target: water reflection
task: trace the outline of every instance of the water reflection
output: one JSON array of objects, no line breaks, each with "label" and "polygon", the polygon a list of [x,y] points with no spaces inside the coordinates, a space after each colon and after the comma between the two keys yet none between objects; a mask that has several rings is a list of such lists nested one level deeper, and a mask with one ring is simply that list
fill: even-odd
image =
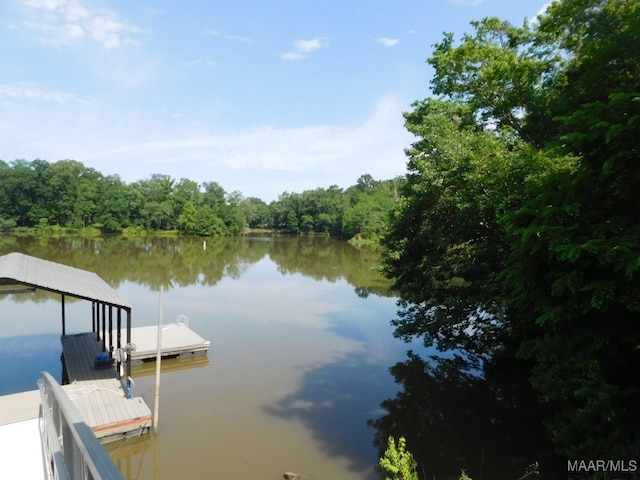
[{"label": "water reflection", "polygon": [[[395,313],[395,301],[388,284],[374,269],[380,258],[375,252],[358,250],[345,243],[326,238],[276,237],[264,240],[241,237],[208,241],[205,250],[201,239],[125,239],[118,237],[79,240],[51,239],[44,242],[0,237],[0,255],[13,250],[97,272],[134,306],[132,319],[135,326],[155,324],[158,317],[159,286],[165,286],[165,322],[171,322],[179,313],[188,315],[190,328],[213,342],[205,363],[165,362],[162,369],[159,433],[153,437],[130,438],[107,447],[127,478],[180,478],[188,471],[190,478],[281,478],[284,471],[294,471],[320,479],[368,480],[378,459],[371,430],[365,421],[377,412],[380,401],[397,390],[387,366],[403,357],[405,347],[394,340],[389,320]],[[17,326],[29,324],[29,330],[59,332],[59,299],[47,298],[35,302],[12,295],[0,300],[1,314],[15,316]],[[135,394],[154,406],[154,364],[133,371]],[[91,311],[89,302],[68,302],[67,327],[70,333],[87,330]],[[19,336],[20,330],[2,325],[0,336]]]},{"label": "water reflection", "polygon": [[[159,434],[126,439],[106,447],[128,479],[176,479],[188,474],[193,479],[224,478],[281,478],[284,471],[294,471],[314,479],[369,480],[375,477],[374,467],[388,434],[407,436],[409,448],[423,465],[425,478],[457,478],[458,468],[466,463],[471,478],[518,479],[529,461],[538,460],[546,468],[545,447],[537,447],[542,425],[523,373],[497,360],[477,365],[482,377],[458,359],[424,361],[432,352],[394,340],[390,321],[397,313],[389,282],[376,272],[380,254],[327,238],[286,237],[209,239],[205,247],[199,238],[167,238],[31,239],[0,236],[0,255],[16,251],[96,272],[134,306],[132,320],[135,327],[157,323],[160,285],[165,287],[164,318],[168,324],[179,314],[188,315],[190,328],[213,343],[207,357],[162,362]],[[59,368],[60,303],[56,295],[38,294],[0,296],[1,323],[0,350],[2,393],[34,389],[38,371]],[[91,303],[67,299],[66,318],[68,333],[87,331],[91,316]],[[153,407],[155,363],[134,368],[134,392]],[[407,347],[415,351],[406,359]],[[515,394],[525,392],[524,400]],[[18,370],[29,365],[30,371]]]},{"label": "water reflection", "polygon": [[537,403],[535,394],[527,381],[526,366],[511,359],[493,358],[489,359],[467,358],[457,355],[448,358],[432,357],[426,360],[410,351],[405,361],[396,364],[390,371],[402,388],[396,397],[385,401],[382,405],[387,414],[370,423],[377,429],[376,442],[381,453],[386,449],[388,435],[407,438],[407,446],[419,463],[422,478],[457,479],[462,468],[472,479],[483,478],[514,480],[521,478],[530,464],[538,461],[540,474],[534,478],[561,478],[566,465],[553,455],[550,442],[542,422],[546,418]]},{"label": "water reflection", "polygon": [[342,278],[360,291],[385,296],[389,295],[390,282],[372,270],[380,263],[379,253],[368,249],[357,249],[345,242],[340,242],[327,237],[302,237],[296,236],[254,237],[248,236],[210,239],[205,242],[199,237],[128,237],[119,236],[91,238],[24,238],[0,235],[0,256],[15,251],[95,272],[117,290],[125,281],[147,286],[156,292],[162,285],[167,289],[193,285],[214,286],[224,278],[240,279],[248,267],[266,258],[277,264],[279,272],[284,276],[298,273],[315,280],[334,282]]},{"label": "water reflection", "polygon": [[280,399],[273,404],[264,407],[265,412],[287,420],[298,419],[310,430],[328,457],[344,456],[349,459],[348,468],[366,478],[378,478],[373,468],[377,460],[372,454],[369,442],[365,443],[358,440],[372,436],[372,430],[367,427],[367,420],[378,414],[376,405],[370,400],[383,397],[392,387],[392,381],[381,368],[379,364],[371,362],[367,352],[355,352],[344,356],[337,361],[320,366],[308,372],[295,392]]},{"label": "water reflection", "polygon": [[[0,338],[0,364],[2,368],[0,387],[0,395],[4,395],[24,391],[34,390],[36,386],[36,380],[42,370],[48,370],[56,379],[60,380],[62,376],[62,370],[60,358],[61,351],[59,334],[34,334]],[[4,323],[12,319],[3,318]]]}]

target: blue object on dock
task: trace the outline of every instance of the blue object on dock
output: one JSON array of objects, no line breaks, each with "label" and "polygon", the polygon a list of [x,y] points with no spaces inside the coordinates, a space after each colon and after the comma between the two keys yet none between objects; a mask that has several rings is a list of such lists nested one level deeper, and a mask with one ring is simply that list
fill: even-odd
[{"label": "blue object on dock", "polygon": [[104,368],[109,367],[113,364],[112,363],[108,352],[102,352],[97,355],[94,362],[95,368]]}]

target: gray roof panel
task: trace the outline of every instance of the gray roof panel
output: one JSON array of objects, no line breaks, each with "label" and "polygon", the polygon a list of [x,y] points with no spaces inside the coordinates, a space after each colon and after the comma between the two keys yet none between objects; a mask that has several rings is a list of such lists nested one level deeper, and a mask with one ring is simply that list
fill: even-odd
[{"label": "gray roof panel", "polygon": [[96,301],[131,310],[131,305],[125,300],[111,287],[95,273],[42,259],[15,252],[0,257],[0,284],[9,285],[16,283],[88,300]]}]

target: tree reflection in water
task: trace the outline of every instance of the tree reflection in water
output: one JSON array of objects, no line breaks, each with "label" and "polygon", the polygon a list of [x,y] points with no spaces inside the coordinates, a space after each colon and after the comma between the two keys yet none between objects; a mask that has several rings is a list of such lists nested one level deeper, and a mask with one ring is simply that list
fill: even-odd
[{"label": "tree reflection in water", "polygon": [[516,480],[524,476],[528,465],[538,461],[540,474],[534,478],[561,478],[563,464],[555,456],[544,426],[544,414],[536,400],[536,395],[528,383],[526,366],[514,360],[497,357],[486,359],[456,355],[447,358],[431,356],[428,362],[409,350],[407,360],[396,364],[390,370],[401,390],[395,398],[384,401],[381,405],[387,414],[368,423],[376,429],[375,442],[381,457],[386,448],[388,436],[406,437],[407,447],[418,463],[419,474],[422,479],[458,479],[462,467],[473,480],[492,479]]}]

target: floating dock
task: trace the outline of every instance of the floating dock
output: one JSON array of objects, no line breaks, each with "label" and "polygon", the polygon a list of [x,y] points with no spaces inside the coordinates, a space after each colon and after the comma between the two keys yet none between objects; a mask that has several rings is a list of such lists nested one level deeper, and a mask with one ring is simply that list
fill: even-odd
[{"label": "floating dock", "polygon": [[79,411],[84,421],[101,441],[115,440],[122,436],[146,432],[152,424],[151,411],[141,397],[128,398],[121,381],[117,379],[114,367],[96,368],[94,363],[95,359],[102,351],[102,342],[97,340],[95,333],[83,333],[74,335],[65,335],[61,337],[63,349],[63,362],[66,379],[69,383],[62,387]]},{"label": "floating dock", "polygon": [[[62,387],[78,409],[81,415],[97,437],[104,442],[117,439],[124,435],[143,433],[149,429],[152,423],[152,418],[150,410],[141,397],[128,398],[121,381],[117,379],[117,371],[112,367],[96,367],[95,362],[96,357],[103,352],[103,346],[95,333],[82,333],[73,335],[62,335],[61,340],[63,349],[64,383]],[[205,357],[210,346],[209,342],[194,332],[185,324],[170,324],[162,326],[161,349],[161,357],[188,357],[196,355]],[[156,358],[157,352],[158,326],[131,328],[132,348],[129,353],[131,362],[137,363]]]},{"label": "floating dock", "polygon": [[[185,323],[170,323],[162,326],[161,347],[161,357],[181,357],[206,353],[210,346],[210,341],[206,340],[192,330]],[[157,354],[158,325],[153,326],[137,327],[131,329],[131,338],[132,342],[135,346],[135,350],[130,353],[131,359],[134,363],[155,359]]]}]

